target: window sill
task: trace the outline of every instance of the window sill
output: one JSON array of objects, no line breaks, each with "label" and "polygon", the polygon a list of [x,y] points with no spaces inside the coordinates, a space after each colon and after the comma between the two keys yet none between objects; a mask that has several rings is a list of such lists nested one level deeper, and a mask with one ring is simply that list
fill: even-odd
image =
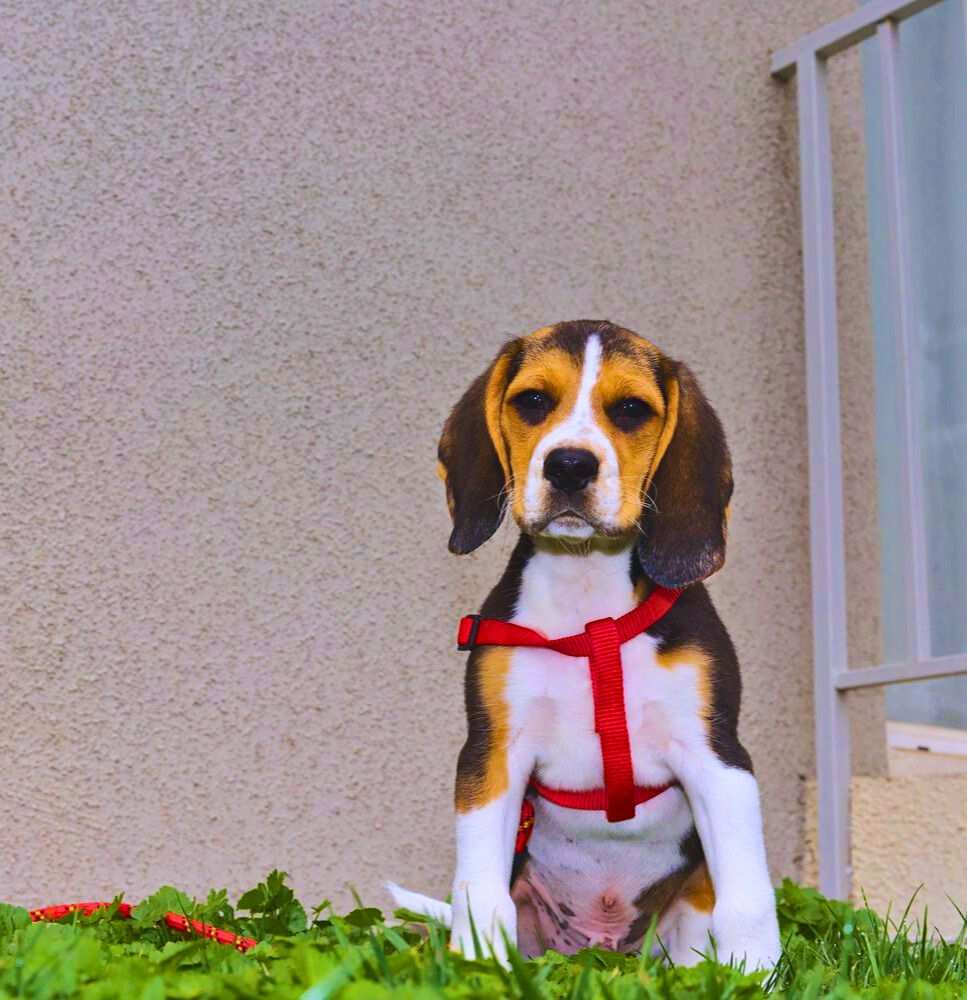
[{"label": "window sill", "polygon": [[948,774],[967,773],[967,730],[955,729],[922,724],[887,721],[887,739],[890,777],[901,777],[932,774]]}]

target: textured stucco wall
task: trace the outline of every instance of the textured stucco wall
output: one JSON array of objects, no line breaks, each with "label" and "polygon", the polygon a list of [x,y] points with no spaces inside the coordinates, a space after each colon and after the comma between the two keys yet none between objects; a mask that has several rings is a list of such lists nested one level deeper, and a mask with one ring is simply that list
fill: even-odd
[{"label": "textured stucco wall", "polygon": [[[915,896],[911,914],[919,919],[926,910],[931,925],[952,940],[960,932],[963,921],[957,910],[967,898],[967,867],[964,863],[964,850],[967,843],[967,774],[935,774],[904,778],[863,776],[854,778],[851,785],[853,899],[860,904],[865,897],[873,908],[883,914],[889,908],[896,919]],[[818,875],[815,784],[808,784],[805,877],[814,882]]]},{"label": "textured stucco wall", "polygon": [[25,903],[127,890],[132,898],[167,880],[196,892],[218,883],[237,890],[277,864],[292,872],[300,894],[346,900],[348,883],[375,900],[384,876],[443,892],[452,862],[449,787],[462,731],[461,658],[450,648],[455,616],[480,602],[513,542],[508,530],[478,555],[459,561],[445,552],[446,512],[433,469],[436,436],[449,405],[505,337],[558,319],[602,315],[634,327],[695,366],[730,433],[737,483],[729,563],[712,588],[745,664],[744,733],[762,780],[773,873],[800,872],[805,778],[812,769],[806,466],[794,89],[769,80],[769,51],[853,7],[851,1],[745,0],[458,6],[398,3],[280,4],[242,0],[234,4],[4,3],[0,61],[3,96],[0,222],[0,483],[2,634],[0,896]]}]

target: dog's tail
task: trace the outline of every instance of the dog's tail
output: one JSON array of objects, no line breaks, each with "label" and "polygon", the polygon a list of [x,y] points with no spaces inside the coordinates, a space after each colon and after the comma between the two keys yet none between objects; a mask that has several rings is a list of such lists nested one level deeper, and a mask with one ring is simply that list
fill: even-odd
[{"label": "dog's tail", "polygon": [[407,890],[392,882],[387,882],[385,886],[392,897],[397,906],[432,918],[448,927],[452,925],[452,908],[449,903]]}]

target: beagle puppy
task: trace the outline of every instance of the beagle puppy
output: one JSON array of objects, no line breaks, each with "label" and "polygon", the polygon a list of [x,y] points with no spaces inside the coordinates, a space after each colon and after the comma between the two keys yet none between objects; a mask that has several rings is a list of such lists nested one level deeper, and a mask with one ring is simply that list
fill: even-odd
[{"label": "beagle puppy", "polygon": [[[579,633],[597,622],[621,619],[660,590],[674,601],[658,620],[620,645],[617,680],[628,757],[623,766],[638,795],[624,812],[612,812],[597,682],[586,657],[531,645],[472,643],[466,669],[467,738],[457,761],[455,796],[457,860],[450,905],[389,885],[398,905],[433,915],[451,926],[451,945],[471,957],[479,950],[505,960],[507,939],[531,957],[551,948],[566,954],[590,946],[637,951],[653,918],[661,945],[675,963],[692,964],[711,951],[753,967],[772,967],[781,952],[774,896],[766,861],[758,790],[749,755],[737,737],[741,679],[733,646],[702,582],[724,563],[728,507],[733,488],[729,454],[720,422],[689,369],[628,329],[603,321],[574,321],[547,327],[505,344],[487,370],[474,381],[447,419],[439,446],[440,470],[453,523],[449,549],[468,554],[490,539],[508,510],[522,532],[506,569],[480,610],[498,632],[508,622],[552,639]],[[514,857],[524,798],[534,825],[526,851]]]}]

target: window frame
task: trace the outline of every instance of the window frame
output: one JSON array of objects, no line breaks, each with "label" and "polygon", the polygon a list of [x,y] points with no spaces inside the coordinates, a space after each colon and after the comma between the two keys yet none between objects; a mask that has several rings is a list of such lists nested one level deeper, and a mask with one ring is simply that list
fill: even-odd
[{"label": "window frame", "polygon": [[[851,890],[849,789],[851,776],[849,723],[846,700],[848,691],[967,673],[967,654],[931,656],[921,463],[915,461],[918,426],[911,311],[909,241],[899,85],[900,73],[899,23],[931,7],[942,0],[875,0],[773,54],[771,72],[778,80],[796,78],[799,131],[809,463],[813,652],[820,889],[829,896],[848,899]],[[848,665],[847,640],[844,525],[832,167],[827,87],[827,58],[875,36],[882,100],[882,148],[889,247],[891,325],[899,362],[900,461],[905,471],[901,507],[905,576],[912,582],[904,620],[908,657],[903,661],[853,669]],[[961,0],[963,44],[967,47],[967,0]]]}]

